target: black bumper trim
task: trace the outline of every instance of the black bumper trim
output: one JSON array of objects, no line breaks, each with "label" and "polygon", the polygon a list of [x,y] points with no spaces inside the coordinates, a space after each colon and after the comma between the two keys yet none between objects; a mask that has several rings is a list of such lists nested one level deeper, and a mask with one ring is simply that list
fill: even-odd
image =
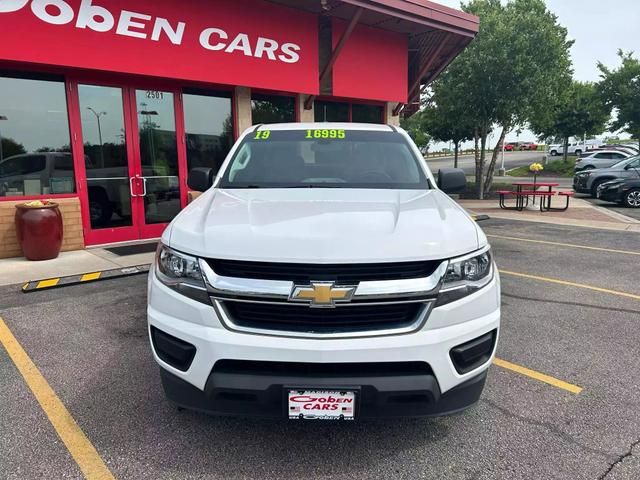
[{"label": "black bumper trim", "polygon": [[251,417],[268,417],[285,418],[284,391],[285,386],[334,389],[358,389],[360,411],[355,413],[358,418],[441,416],[457,413],[470,407],[478,401],[487,378],[487,370],[442,394],[434,375],[405,375],[350,377],[330,377],[267,375],[252,375],[212,372],[203,391],[160,367],[161,379],[167,398],[178,406],[211,414]]}]

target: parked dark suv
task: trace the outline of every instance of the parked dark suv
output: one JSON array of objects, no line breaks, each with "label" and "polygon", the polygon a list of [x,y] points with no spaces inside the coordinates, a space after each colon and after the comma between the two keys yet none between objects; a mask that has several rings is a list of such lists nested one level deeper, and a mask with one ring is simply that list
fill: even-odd
[{"label": "parked dark suv", "polygon": [[616,179],[640,178],[640,156],[635,156],[623,160],[607,168],[580,171],[575,174],[574,179],[574,191],[581,193],[589,193],[592,197],[596,197],[598,186],[606,182]]}]

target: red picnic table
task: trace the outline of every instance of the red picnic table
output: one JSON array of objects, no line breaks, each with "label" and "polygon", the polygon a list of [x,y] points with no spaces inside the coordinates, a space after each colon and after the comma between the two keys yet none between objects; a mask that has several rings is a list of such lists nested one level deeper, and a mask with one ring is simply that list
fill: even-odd
[{"label": "red picnic table", "polygon": [[[574,192],[553,191],[553,187],[559,186],[559,183],[545,182],[515,182],[511,185],[515,187],[515,191],[506,191],[504,190],[496,192],[500,195],[500,208],[521,211],[528,206],[529,198],[531,196],[535,206],[535,198],[540,196],[540,211],[562,211],[567,210],[569,203],[569,198],[573,196]],[[566,204],[564,208],[551,208],[551,197],[557,194],[566,198]],[[514,196],[516,200],[516,207],[506,207],[505,200],[505,196]],[[548,191],[540,191],[536,189],[539,187],[547,187]],[[525,190],[525,187],[530,189]]]}]

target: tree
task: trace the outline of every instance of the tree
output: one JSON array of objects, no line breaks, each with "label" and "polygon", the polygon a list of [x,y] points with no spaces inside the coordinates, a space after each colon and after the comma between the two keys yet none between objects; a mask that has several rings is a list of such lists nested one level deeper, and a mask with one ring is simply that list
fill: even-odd
[{"label": "tree", "polygon": [[564,147],[564,160],[567,161],[568,147],[568,141],[570,136],[596,135],[603,132],[610,117],[609,110],[601,99],[596,83],[573,81],[568,89],[555,105],[550,106],[546,115],[537,117],[530,122],[531,129],[541,137],[558,136],[562,139]]},{"label": "tree", "polygon": [[461,142],[472,139],[474,135],[474,127],[473,123],[469,121],[464,111],[464,98],[450,99],[445,97],[447,90],[442,91],[437,82],[433,87],[433,94],[428,105],[424,110],[420,112],[423,126],[426,131],[436,140],[444,142],[453,141],[454,149],[454,168],[458,168],[458,161],[459,147]]},{"label": "tree", "polygon": [[13,138],[2,137],[0,140],[1,141],[0,148],[1,155],[0,160],[3,158],[7,158],[12,156],[26,153],[26,150],[23,145],[17,142]]},{"label": "tree", "polygon": [[424,121],[422,112],[419,112],[411,117],[401,119],[401,127],[405,129],[414,142],[421,150],[428,149],[428,146],[432,139],[425,129]]},{"label": "tree", "polygon": [[640,61],[634,57],[632,52],[625,53],[619,49],[618,54],[621,60],[621,66],[613,71],[601,63],[598,64],[602,80],[599,84],[599,90],[607,106],[616,110],[617,115],[610,125],[611,131],[624,130],[638,140],[640,147]]},{"label": "tree", "polygon": [[[480,16],[480,31],[476,38],[441,76],[442,88],[451,90],[447,98],[458,98],[465,103],[464,114],[460,113],[458,119],[473,122],[476,147],[476,186],[480,199],[491,187],[494,170],[500,147],[508,131],[514,127],[524,124],[541,109],[553,104],[571,76],[569,49],[573,42],[567,40],[567,30],[557,23],[557,17],[547,9],[543,0],[513,0],[503,6],[499,0],[472,0],[463,6],[464,11]],[[500,134],[484,177],[487,137],[493,125],[500,127]]]}]

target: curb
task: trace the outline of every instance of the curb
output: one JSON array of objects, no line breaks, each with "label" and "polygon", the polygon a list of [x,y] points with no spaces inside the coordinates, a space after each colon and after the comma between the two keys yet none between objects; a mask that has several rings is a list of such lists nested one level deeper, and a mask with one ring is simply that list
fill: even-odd
[{"label": "curb", "polygon": [[48,289],[58,288],[66,286],[76,285],[82,283],[86,283],[147,273],[151,264],[144,264],[142,265],[92,272],[81,274],[30,281],[23,284],[21,289],[23,293],[28,293]]}]

